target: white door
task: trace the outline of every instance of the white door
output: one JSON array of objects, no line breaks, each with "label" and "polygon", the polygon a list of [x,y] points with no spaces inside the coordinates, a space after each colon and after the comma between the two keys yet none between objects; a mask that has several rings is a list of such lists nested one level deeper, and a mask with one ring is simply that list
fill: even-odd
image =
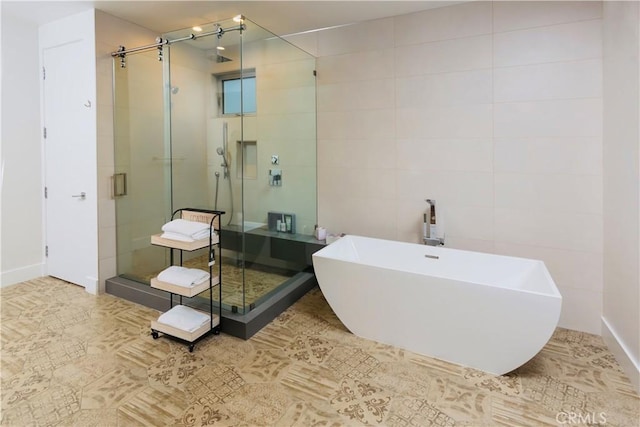
[{"label": "white door", "polygon": [[96,173],[95,108],[88,72],[82,62],[83,40],[63,45],[45,49],[43,53],[44,76],[43,89],[43,115],[46,134],[44,141],[46,198],[45,202],[47,259],[47,274],[86,287],[94,287],[97,280],[96,193],[95,177]]}]

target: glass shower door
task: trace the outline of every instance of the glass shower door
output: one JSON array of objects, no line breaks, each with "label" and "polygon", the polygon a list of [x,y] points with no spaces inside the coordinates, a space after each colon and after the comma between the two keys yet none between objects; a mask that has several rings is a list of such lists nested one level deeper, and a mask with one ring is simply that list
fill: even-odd
[{"label": "glass shower door", "polygon": [[114,96],[115,112],[115,158],[114,195],[116,202],[117,244],[117,270],[120,277],[146,283],[166,265],[166,250],[150,245],[150,235],[158,233],[171,213],[171,154],[170,143],[165,127],[165,110],[163,76],[163,62],[158,61],[156,51],[126,55],[126,68],[121,68],[119,59],[114,60],[115,90]]}]

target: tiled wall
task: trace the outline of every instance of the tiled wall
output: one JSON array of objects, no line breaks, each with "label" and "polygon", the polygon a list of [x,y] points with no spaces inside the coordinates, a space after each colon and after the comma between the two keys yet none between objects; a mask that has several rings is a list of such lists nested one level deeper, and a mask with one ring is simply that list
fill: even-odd
[{"label": "tiled wall", "polygon": [[[255,70],[257,85],[256,90],[257,114],[244,117],[242,134],[240,118],[220,117],[216,108],[207,115],[211,118],[208,153],[209,167],[210,197],[215,195],[215,171],[220,173],[218,204],[229,213],[228,182],[223,179],[220,156],[216,155],[216,148],[222,146],[222,123],[227,121],[229,132],[228,143],[231,156],[231,180],[233,184],[235,213],[232,223],[240,223],[238,214],[244,207],[244,221],[267,223],[267,212],[272,211],[296,214],[296,232],[312,235],[316,221],[316,171],[315,82],[313,74],[316,59],[299,49],[265,32],[258,40],[246,42],[243,46],[243,67],[247,70]],[[257,176],[241,182],[236,162],[238,158],[237,142],[242,137],[248,141],[257,141]],[[213,65],[210,72],[217,74],[238,70],[238,60]],[[282,187],[269,186],[269,171],[272,167],[282,169]],[[278,155],[280,163],[276,166],[271,164],[271,155]],[[256,31],[250,22],[247,32]],[[233,37],[233,33],[228,33],[224,37]],[[244,201],[240,198],[244,191]]]},{"label": "tiled wall", "polygon": [[604,204],[603,208],[604,222],[604,290],[603,336],[640,393],[640,4],[636,2],[607,2],[603,4],[604,72]]},{"label": "tiled wall", "polygon": [[602,5],[598,2],[473,2],[324,31],[300,39],[301,43],[318,55],[318,130],[319,222],[330,230],[419,243],[426,197],[436,199],[448,246],[545,260],[564,298],[560,326],[599,334],[602,299]]}]

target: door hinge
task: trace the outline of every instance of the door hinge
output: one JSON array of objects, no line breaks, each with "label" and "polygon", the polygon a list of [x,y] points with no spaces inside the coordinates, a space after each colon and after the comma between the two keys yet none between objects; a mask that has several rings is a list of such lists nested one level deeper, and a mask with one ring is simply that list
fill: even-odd
[{"label": "door hinge", "polygon": [[44,197],[45,199],[48,198],[48,188],[46,187],[44,187]]},{"label": "door hinge", "polygon": [[42,72],[43,80],[47,79],[46,78],[46,70],[44,66],[42,68]]},{"label": "door hinge", "polygon": [[47,128],[45,127],[43,127],[43,136],[45,140],[47,137]]},{"label": "door hinge", "polygon": [[49,253],[48,245],[46,246],[45,247],[45,256],[48,257]]}]

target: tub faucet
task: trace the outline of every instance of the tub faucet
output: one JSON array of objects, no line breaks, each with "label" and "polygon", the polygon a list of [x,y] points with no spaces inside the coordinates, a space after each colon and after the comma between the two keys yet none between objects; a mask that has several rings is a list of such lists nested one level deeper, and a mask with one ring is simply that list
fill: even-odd
[{"label": "tub faucet", "polygon": [[433,199],[426,199],[426,201],[429,205],[429,209],[425,212],[424,216],[423,233],[423,243],[426,245],[435,246],[444,245],[444,238],[439,238],[437,235],[436,215],[435,204],[436,201]]}]

